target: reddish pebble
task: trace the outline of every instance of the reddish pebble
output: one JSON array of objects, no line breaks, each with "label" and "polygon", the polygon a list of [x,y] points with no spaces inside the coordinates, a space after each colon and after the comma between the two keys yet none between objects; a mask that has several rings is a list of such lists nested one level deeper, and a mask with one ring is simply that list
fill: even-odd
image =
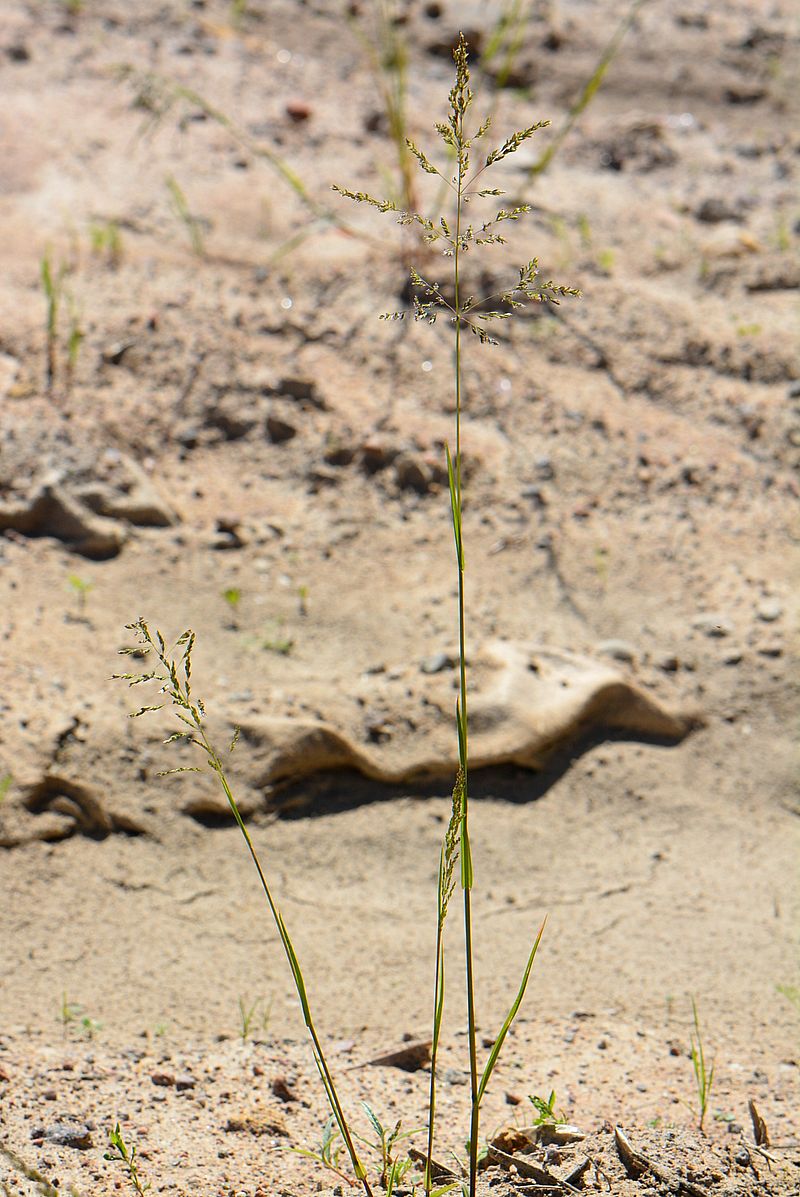
[{"label": "reddish pebble", "polygon": [[286,105],[285,110],[290,119],[298,123],[308,120],[312,114],[312,108],[307,102],[300,100],[291,100]]}]

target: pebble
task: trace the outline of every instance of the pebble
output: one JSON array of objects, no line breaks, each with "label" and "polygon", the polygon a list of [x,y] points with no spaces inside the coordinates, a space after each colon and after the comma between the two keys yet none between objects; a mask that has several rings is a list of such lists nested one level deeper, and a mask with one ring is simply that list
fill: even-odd
[{"label": "pebble", "polygon": [[301,100],[290,100],[286,105],[285,109],[286,113],[293,122],[300,123],[305,122],[311,117],[313,110],[310,104]]},{"label": "pebble", "polygon": [[297,429],[291,424],[274,415],[269,415],[266,420],[266,429],[269,440],[275,444],[284,443],[294,438],[297,434]]},{"label": "pebble", "polygon": [[175,1085],[176,1079],[174,1075],[169,1073],[157,1071],[151,1074],[151,1080],[154,1085],[162,1087],[171,1087]]},{"label": "pebble", "polygon": [[610,657],[616,661],[632,664],[636,661],[637,653],[635,647],[625,640],[619,639],[610,639],[600,642],[596,647],[596,653]]},{"label": "pebble", "polygon": [[773,622],[779,619],[783,613],[783,609],[780,603],[775,600],[766,600],[761,603],[757,609],[757,615],[759,619],[764,622]]},{"label": "pebble", "polygon": [[724,615],[716,613],[701,613],[692,620],[692,628],[712,638],[723,638],[731,634],[734,629],[730,620]]},{"label": "pebble", "polygon": [[455,666],[455,659],[447,653],[441,652],[432,655],[423,660],[420,666],[421,673],[430,675],[439,673]]},{"label": "pebble", "polygon": [[91,1148],[93,1144],[90,1128],[84,1123],[75,1121],[62,1121],[54,1123],[47,1127],[40,1126],[33,1129],[31,1133],[31,1139],[42,1139],[59,1146],[65,1146],[80,1150],[85,1150]]}]

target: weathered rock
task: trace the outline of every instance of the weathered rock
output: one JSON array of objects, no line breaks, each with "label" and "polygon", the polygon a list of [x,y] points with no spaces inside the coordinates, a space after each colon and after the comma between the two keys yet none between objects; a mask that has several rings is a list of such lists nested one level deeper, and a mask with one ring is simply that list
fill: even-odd
[{"label": "weathered rock", "polygon": [[12,529],[29,536],[51,536],[62,541],[79,554],[92,559],[106,559],[118,555],[127,538],[127,533],[123,525],[113,520],[98,516],[69,495],[59,480],[51,476],[38,487],[28,499],[19,503],[0,506],[0,530]]}]

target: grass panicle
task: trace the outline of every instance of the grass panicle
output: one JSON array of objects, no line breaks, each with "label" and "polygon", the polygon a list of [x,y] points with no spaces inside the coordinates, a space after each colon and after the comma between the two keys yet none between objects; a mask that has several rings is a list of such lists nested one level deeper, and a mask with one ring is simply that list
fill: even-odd
[{"label": "grass panicle", "polygon": [[[431,325],[443,314],[452,327],[454,347],[455,430],[453,447],[445,446],[458,581],[459,685],[456,713],[459,764],[453,799],[453,814],[439,860],[438,925],[434,978],[433,1049],[438,1045],[444,1006],[444,961],[442,929],[453,884],[456,825],[463,896],[471,1106],[469,1141],[469,1195],[474,1197],[477,1182],[480,1105],[504,1041],[522,1002],[543,930],[539,930],[524,969],[520,986],[482,1071],[478,1068],[472,912],[471,897],[474,875],[469,833],[469,761],[465,583],[461,426],[463,403],[463,332],[472,333],[481,344],[498,344],[485,328],[487,322],[507,319],[527,302],[558,304],[563,298],[580,294],[576,289],[550,280],[539,281],[539,263],[535,257],[519,268],[517,280],[497,294],[478,298],[464,294],[462,283],[462,258],[472,247],[502,245],[506,241],[500,230],[506,221],[516,221],[531,211],[528,204],[499,209],[480,225],[466,222],[466,203],[504,194],[499,189],[476,185],[486,171],[507,159],[548,123],[542,120],[510,134],[498,146],[478,155],[476,144],[488,133],[492,123],[486,118],[470,133],[467,122],[473,100],[467,44],[462,34],[454,51],[455,81],[450,91],[448,119],[435,126],[449,156],[446,165],[439,168],[424,150],[412,142],[409,147],[423,173],[440,175],[451,191],[453,212],[432,219],[415,210],[399,212],[394,201],[335,186],[344,197],[394,215],[399,225],[418,225],[424,242],[439,249],[450,266],[452,293],[411,267],[412,308],[384,314],[384,319],[404,319],[407,315]],[[436,1100],[436,1058],[432,1058],[425,1192],[430,1195]]]}]

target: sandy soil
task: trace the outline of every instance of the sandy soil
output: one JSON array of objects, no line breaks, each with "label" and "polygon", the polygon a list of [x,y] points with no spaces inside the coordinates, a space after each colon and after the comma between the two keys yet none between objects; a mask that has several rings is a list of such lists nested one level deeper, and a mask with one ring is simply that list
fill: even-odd
[{"label": "sandy soil", "polygon": [[[239,839],[209,775],[156,776],[190,758],[162,745],[169,718],[126,721],[133,695],[111,678],[138,615],[169,636],[196,629],[195,681],[217,735],[244,728],[230,767],[242,808],[273,875],[346,1096],[412,1128],[424,1123],[428,1072],[366,1065],[408,1037],[429,1036],[437,856],[449,809],[455,601],[443,442],[452,435],[451,356],[445,328],[377,321],[403,302],[407,262],[417,251],[388,218],[346,205],[330,184],[384,193],[398,178],[378,83],[365,48],[372,6],[323,0],[49,3],[5,2],[0,13],[0,239],[0,588],[0,1176],[6,1193],[114,1193],[125,1178],[102,1154],[118,1119],[155,1191],[307,1194],[332,1177],[284,1147],[318,1144],[325,1113],[287,973]],[[800,1172],[798,1055],[797,508],[800,456],[798,26],[791,2],[651,3],[641,9],[597,97],[538,181],[527,172],[552,133],[521,150],[495,182],[536,211],[472,268],[475,285],[493,291],[529,257],[584,298],[503,323],[498,348],[469,345],[465,427],[469,632],[478,688],[486,644],[598,663],[615,673],[589,720],[569,719],[523,763],[515,736],[531,724],[526,688],[511,686],[491,767],[474,774],[475,919],[480,1033],[488,1046],[502,1021],[535,931],[549,917],[528,996],[485,1105],[484,1131],[532,1123],[529,1095],[547,1096],[590,1137],[544,1161],[564,1180],[581,1151],[590,1164],[572,1186],[622,1193],[797,1193]],[[501,134],[549,116],[558,127],[627,7],[612,0],[532,4],[508,86],[497,87],[498,59],[479,65],[501,4],[404,4],[410,134],[428,147],[453,77],[448,50],[460,26],[474,43],[476,111],[491,109]],[[458,918],[448,924],[449,1002],[444,1048],[439,1155],[461,1150],[467,1127],[466,1045]],[[704,1135],[698,1135],[690,1045],[693,997],[716,1073]],[[612,728],[623,692],[685,721],[679,735],[647,736],[632,717]],[[43,255],[62,292],[48,388]],[[501,1192],[534,1183],[495,1162],[485,1181]],[[753,1099],[770,1132],[768,1155],[755,1149],[747,1102]],[[612,1124],[655,1166],[625,1164]],[[243,1036],[239,1003],[257,1008]],[[83,334],[71,368],[68,337]],[[436,201],[421,175],[420,204]]]}]

